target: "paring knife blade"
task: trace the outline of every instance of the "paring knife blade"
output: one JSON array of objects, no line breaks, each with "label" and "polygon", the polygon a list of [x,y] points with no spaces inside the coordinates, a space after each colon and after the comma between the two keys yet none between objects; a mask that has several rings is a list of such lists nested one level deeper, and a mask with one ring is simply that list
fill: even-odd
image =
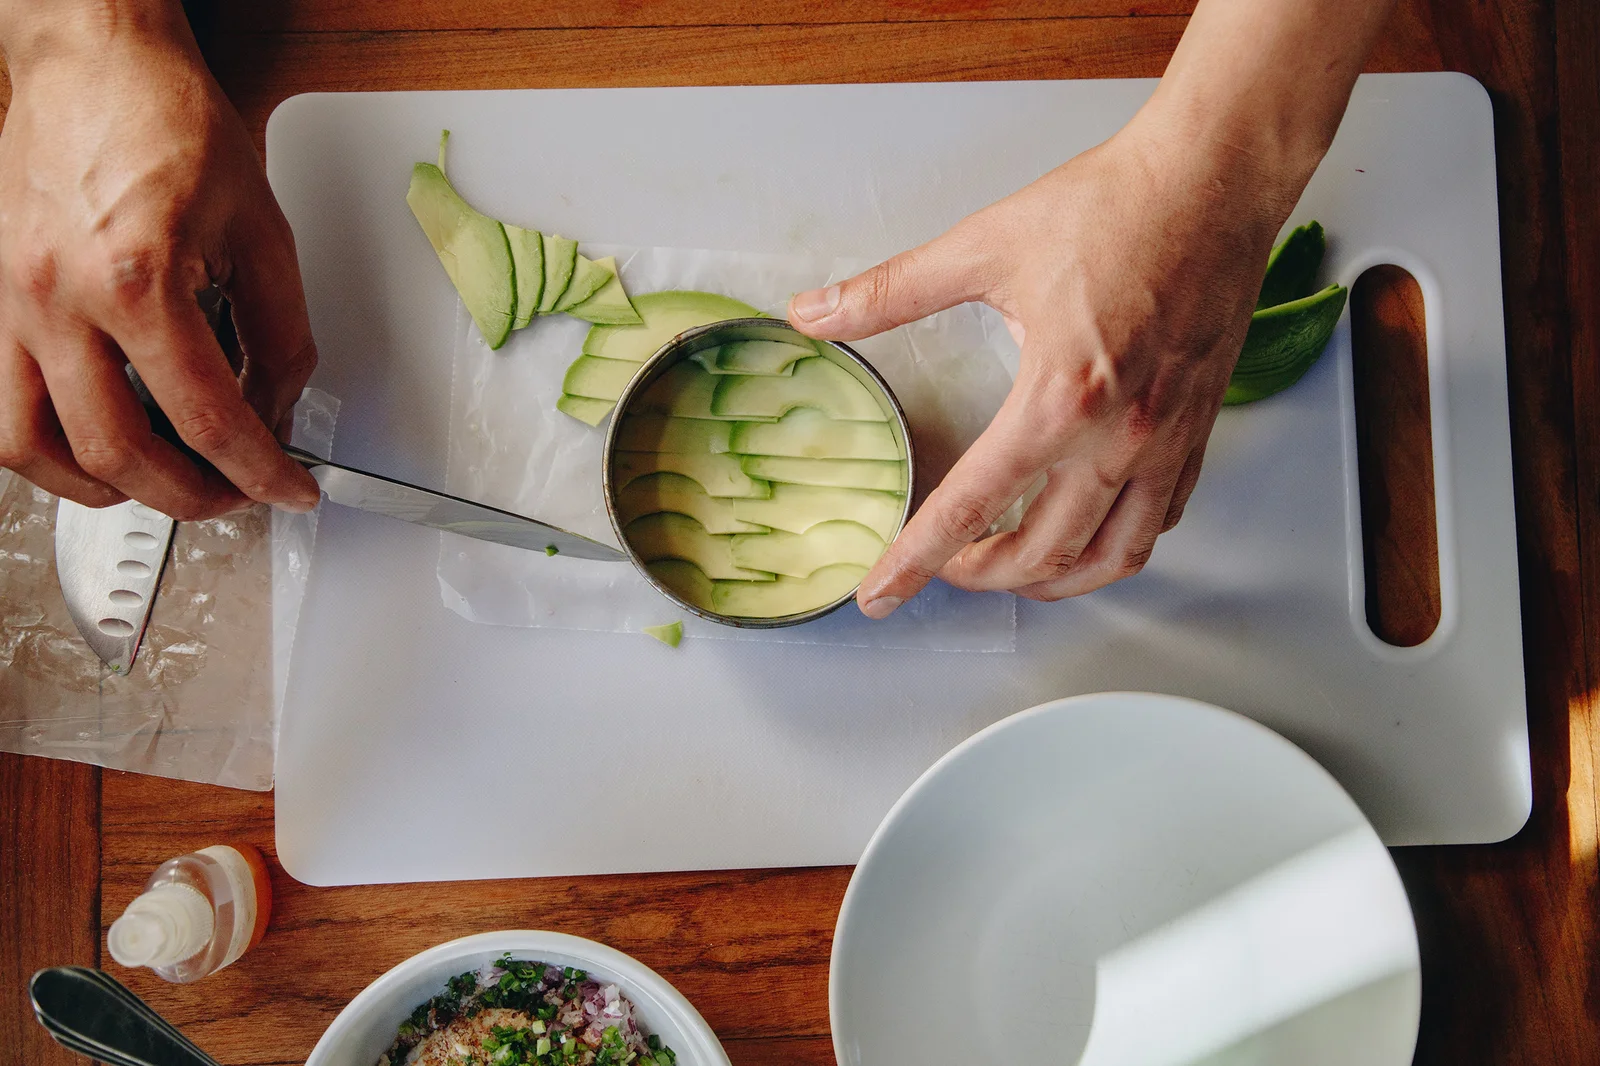
[{"label": "paring knife blade", "polygon": [[68,611],[90,648],[115,672],[128,674],[142,642],[175,527],[173,519],[134,500],[95,510],[66,499],[59,499],[55,525],[55,560],[58,579]]},{"label": "paring knife blade", "polygon": [[337,464],[292,447],[285,447],[286,453],[307,467],[331,502],[485,541],[531,550],[583,559],[613,562],[629,560],[624,552],[605,544],[521,515]]}]

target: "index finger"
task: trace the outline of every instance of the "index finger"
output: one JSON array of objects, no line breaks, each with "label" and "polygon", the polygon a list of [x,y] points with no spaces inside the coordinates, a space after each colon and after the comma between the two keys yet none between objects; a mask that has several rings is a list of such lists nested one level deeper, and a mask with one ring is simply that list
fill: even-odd
[{"label": "index finger", "polygon": [[287,457],[275,436],[245,399],[229,365],[197,302],[176,294],[154,303],[135,328],[119,330],[117,341],[182,439],[251,499],[299,510],[314,507],[320,495],[316,483],[301,466]]},{"label": "index finger", "polygon": [[857,600],[867,617],[883,618],[922,589],[958,551],[982,536],[1049,465],[1053,448],[1046,436],[1027,424],[1017,392],[1013,392],[993,421],[946,475],[868,574],[857,593]]}]

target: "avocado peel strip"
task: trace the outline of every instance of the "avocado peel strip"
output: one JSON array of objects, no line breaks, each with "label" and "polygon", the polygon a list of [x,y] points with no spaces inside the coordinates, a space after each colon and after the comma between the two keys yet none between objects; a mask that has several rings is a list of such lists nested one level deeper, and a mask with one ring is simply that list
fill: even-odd
[{"label": "avocado peel strip", "polygon": [[1224,405],[1236,405],[1261,400],[1293,385],[1311,368],[1326,348],[1347,302],[1348,290],[1337,283],[1316,291],[1315,278],[1325,253],[1326,241],[1322,226],[1314,220],[1293,230],[1270,256],[1259,299],[1236,366],[1223,399]]}]

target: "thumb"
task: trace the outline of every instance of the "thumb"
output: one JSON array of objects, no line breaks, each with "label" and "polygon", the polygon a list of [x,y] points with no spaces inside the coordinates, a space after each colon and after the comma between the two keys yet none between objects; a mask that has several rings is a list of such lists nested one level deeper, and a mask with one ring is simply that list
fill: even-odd
[{"label": "thumb", "polygon": [[788,319],[798,331],[823,339],[852,340],[870,336],[983,296],[978,254],[960,226],[920,246],[900,254],[852,278],[826,288],[799,293],[790,301]]}]

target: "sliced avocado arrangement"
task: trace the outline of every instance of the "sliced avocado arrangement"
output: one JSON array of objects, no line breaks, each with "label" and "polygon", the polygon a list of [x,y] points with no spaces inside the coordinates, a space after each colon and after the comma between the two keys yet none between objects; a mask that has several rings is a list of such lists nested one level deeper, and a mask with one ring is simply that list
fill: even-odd
[{"label": "sliced avocado arrangement", "polygon": [[1229,406],[1261,400],[1293,385],[1308,371],[1326,348],[1346,304],[1348,292],[1343,285],[1333,284],[1316,291],[1314,282],[1325,253],[1326,241],[1322,226],[1314,220],[1293,230],[1271,253],[1258,302],[1237,363],[1222,402]]},{"label": "sliced avocado arrangement", "polygon": [[[491,350],[501,347],[511,330],[517,308],[515,269],[512,251],[504,225],[474,209],[457,194],[440,165],[418,162],[413,168],[406,201]],[[444,157],[444,137],[440,149],[441,165]]]},{"label": "sliced avocado arrangement", "polygon": [[[449,132],[442,132],[438,163],[415,163],[406,200],[490,349],[501,347],[512,330],[527,327],[537,315],[563,312],[588,321],[617,325],[636,325],[641,321],[621,283],[613,257],[593,261],[579,254],[577,241],[500,222],[474,209],[457,193],[445,175],[444,159]],[[593,416],[593,404],[567,404],[559,409],[586,412],[596,425],[605,415]]]},{"label": "sliced avocado arrangement", "polygon": [[[635,397],[615,433],[610,471],[615,512],[625,540],[659,584],[693,607],[734,618],[782,618],[824,608],[852,592],[898,532],[910,486],[904,452],[889,421],[889,402],[820,350],[778,342],[741,342],[758,355],[741,356],[735,343],[697,353],[667,368]],[[660,334],[632,349],[618,348],[620,332],[603,337],[568,372],[567,393],[580,389],[622,394],[622,370],[596,364],[638,365],[618,357],[671,338]],[[659,319],[646,293],[635,300],[649,331]],[[739,370],[711,371],[726,360]]]}]

